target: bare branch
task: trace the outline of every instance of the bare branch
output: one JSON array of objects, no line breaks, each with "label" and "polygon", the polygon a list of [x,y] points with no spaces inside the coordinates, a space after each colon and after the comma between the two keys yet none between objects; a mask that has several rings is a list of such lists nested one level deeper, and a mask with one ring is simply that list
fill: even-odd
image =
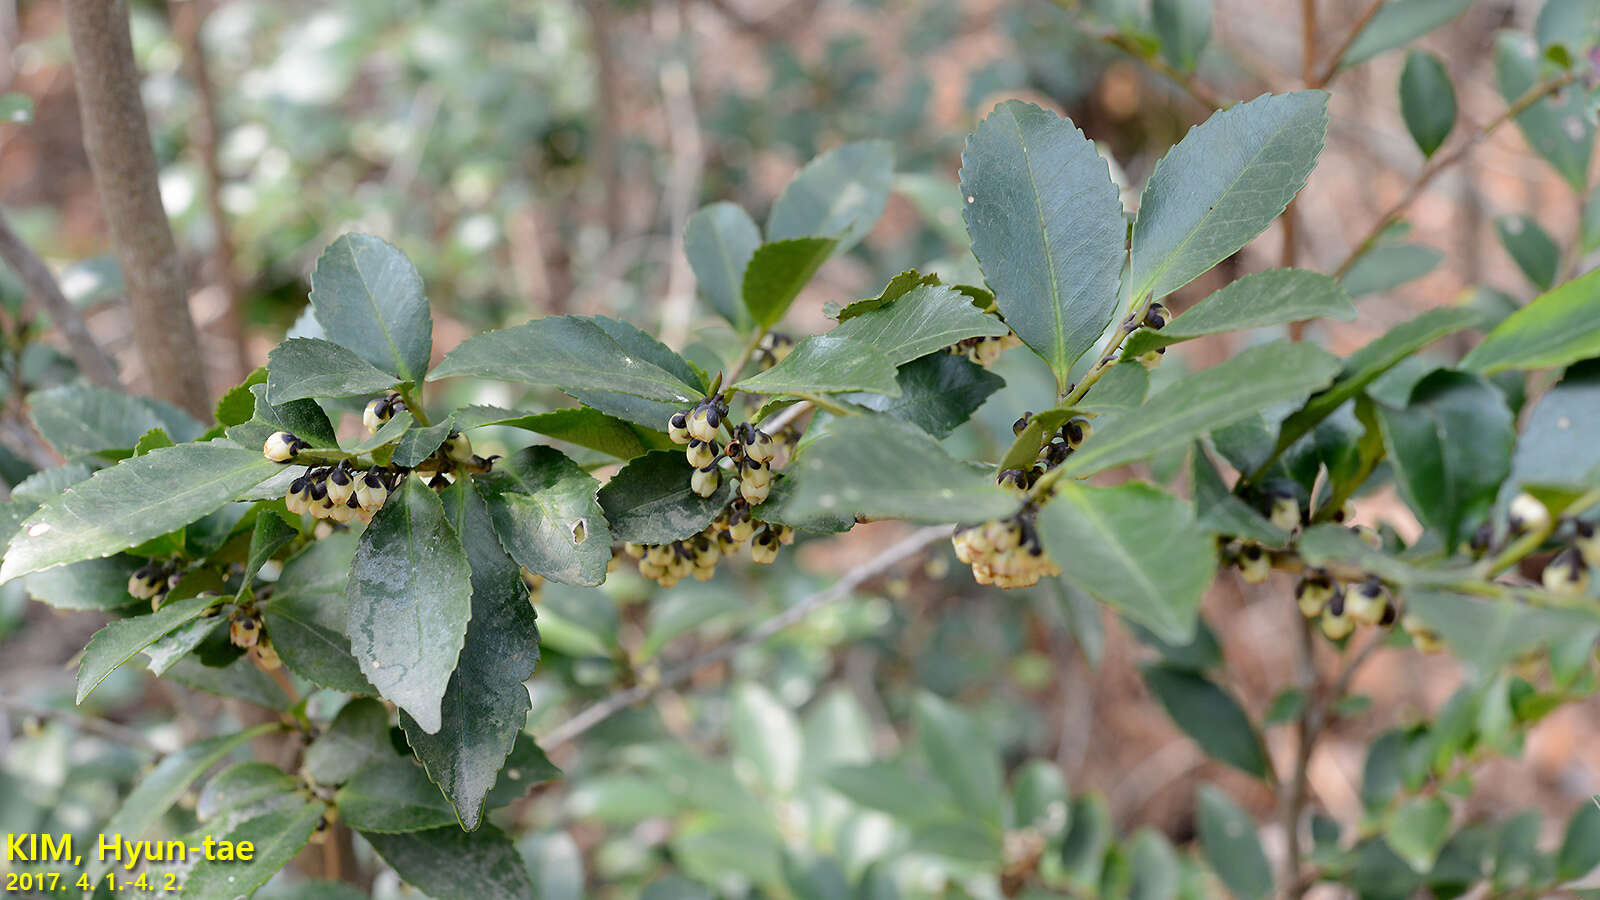
[{"label": "bare branch", "polygon": [[74,710],[45,706],[4,694],[0,694],[0,707],[25,715],[64,721],[79,730],[99,736],[118,743],[159,755],[167,753],[141,732],[108,720],[87,716]]},{"label": "bare branch", "polygon": [[189,311],[183,266],[159,195],[158,170],[140,91],[140,79],[133,55],[127,0],[65,0],[64,5],[74,62],[74,73],[84,132],[84,143],[124,276],[135,341],[154,392],[199,416],[209,416],[210,404],[194,321]]},{"label": "bare branch", "polygon": [[80,371],[93,383],[109,389],[122,390],[114,364],[94,340],[79,312],[63,294],[52,272],[13,229],[4,214],[0,212],[0,257],[20,278],[31,296],[42,306],[66,341],[70,352]]},{"label": "bare branch", "polygon": [[661,690],[686,682],[698,671],[728,660],[744,648],[761,643],[785,629],[801,621],[820,608],[845,597],[862,584],[921,552],[925,547],[950,536],[951,526],[935,526],[918,530],[866,563],[851,570],[827,588],[811,595],[735,637],[701,654],[667,669],[653,682],[640,684],[614,693],[585,709],[542,736],[539,742],[546,751],[569,742],[621,711],[650,697]]}]

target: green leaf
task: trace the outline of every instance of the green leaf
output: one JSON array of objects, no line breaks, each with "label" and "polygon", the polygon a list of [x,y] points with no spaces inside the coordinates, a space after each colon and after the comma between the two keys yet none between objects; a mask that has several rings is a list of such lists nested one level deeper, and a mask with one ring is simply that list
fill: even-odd
[{"label": "green leaf", "polygon": [[1128,895],[1129,900],[1174,900],[1178,895],[1180,880],[1179,859],[1169,840],[1162,834],[1150,828],[1141,828],[1128,844],[1129,865],[1134,876]]},{"label": "green leaf", "polygon": [[611,531],[596,495],[600,484],[568,457],[553,448],[534,446],[498,461],[491,473],[476,478],[500,543],[518,564],[541,576],[567,584],[594,586],[603,582],[611,555]]},{"label": "green leaf", "polygon": [[577,407],[527,415],[492,406],[474,405],[458,409],[451,415],[457,428],[464,431],[486,426],[501,425],[522,429],[611,455],[623,460],[629,460],[655,449],[670,449],[673,445],[658,429],[666,424],[664,419],[654,431],[588,407]]},{"label": "green leaf", "polygon": [[802,744],[799,725],[792,711],[767,689],[757,683],[747,682],[737,686],[732,694],[728,725],[733,760],[736,765],[748,766],[772,800],[790,796],[796,788],[800,773]]},{"label": "green leaf", "polygon": [[457,816],[438,785],[432,782],[423,767],[410,757],[395,756],[392,752],[386,757],[382,757],[353,773],[336,793],[335,802],[345,823],[361,832],[395,833],[419,831],[446,826],[455,827]]},{"label": "green leaf", "polygon": [[1384,839],[1400,858],[1416,872],[1425,873],[1430,870],[1450,832],[1451,812],[1447,803],[1436,795],[1410,799],[1397,809],[1390,818],[1384,833]]},{"label": "green leaf", "polygon": [[1210,39],[1212,27],[1212,15],[1211,0],[1153,0],[1151,14],[1153,28],[1160,41],[1162,55],[1179,70],[1193,72],[1200,57]]},{"label": "green leaf", "polygon": [[1217,787],[1206,783],[1200,787],[1197,797],[1196,824],[1205,859],[1234,896],[1243,900],[1259,900],[1272,890],[1272,873],[1257,836],[1254,823],[1250,816]]},{"label": "green leaf", "polygon": [[246,564],[242,577],[243,585],[248,586],[266,562],[280,549],[300,534],[298,529],[286,521],[280,513],[268,507],[260,507],[253,526]]},{"label": "green leaf", "polygon": [[721,488],[710,497],[701,499],[689,488],[692,469],[680,450],[651,452],[628,463],[598,492],[598,500],[610,525],[612,540],[648,544],[666,543],[688,537],[704,529],[721,512],[731,494],[733,481],[724,477]]},{"label": "green leaf", "polygon": [[255,848],[249,860],[208,860],[202,857],[182,885],[185,896],[207,899],[248,896],[293,859],[309,841],[326,808],[321,802],[309,802],[292,809],[277,811],[249,819],[218,838],[237,844],[247,841]]},{"label": "green leaf", "polygon": [[16,92],[8,92],[0,95],[0,121],[12,124],[28,124],[32,122],[34,115],[34,102],[28,95]]},{"label": "green leaf", "polygon": [[1420,349],[1447,335],[1471,326],[1479,315],[1473,310],[1457,307],[1430,310],[1392,329],[1354,353],[1344,361],[1337,379],[1328,389],[1312,396],[1302,408],[1283,421],[1276,447],[1279,453],[1293,444],[1362,390],[1375,379]]},{"label": "green leaf", "polygon": [[1502,245],[1525,276],[1540,290],[1547,291],[1552,287],[1558,275],[1561,262],[1561,249],[1551,237],[1533,218],[1523,215],[1507,215],[1495,219],[1495,230]]},{"label": "green leaf", "polygon": [[962,807],[967,816],[992,829],[1000,829],[1005,798],[1000,753],[991,736],[961,710],[932,694],[922,693],[914,700],[913,711],[917,727],[917,745],[929,764],[932,772]]},{"label": "green leaf", "polygon": [[1342,278],[1340,282],[1352,299],[1371,294],[1381,293],[1426,276],[1434,270],[1443,259],[1444,254],[1434,248],[1420,244],[1398,244],[1377,246],[1361,255]]},{"label": "green leaf", "polygon": [[414,467],[430,457],[444,442],[455,428],[452,419],[447,418],[431,426],[414,426],[408,429],[401,435],[394,448],[391,461],[398,466]]},{"label": "green leaf", "polygon": [[735,385],[738,390],[756,394],[811,393],[831,393],[866,391],[894,397],[899,395],[900,389],[896,382],[895,362],[869,344],[830,334],[809,337],[803,340],[777,365],[742,380]]},{"label": "green leaf", "polygon": [[1160,664],[1140,667],[1146,684],[1178,726],[1196,742],[1207,755],[1259,778],[1268,777],[1269,763],[1260,739],[1251,720],[1235,699],[1218,685],[1196,672]]},{"label": "green leaf", "polygon": [[1089,487],[1070,482],[1060,485],[1038,515],[1039,536],[1048,555],[1062,570],[1062,579],[1146,625],[1168,641],[1183,643],[1192,635],[1199,603],[1215,572],[1215,538],[1196,523],[1189,505],[1146,484],[1134,482],[1108,488]]},{"label": "green leaf", "polygon": [[888,141],[872,140],[844,144],[813,159],[790,181],[774,204],[767,223],[767,239],[771,241],[819,236],[837,239],[834,253],[843,253],[864,237],[883,213],[892,183],[894,158],[892,145]]},{"label": "green leaf", "polygon": [[846,338],[874,348],[897,366],[945,348],[963,339],[980,336],[1002,336],[1009,333],[1007,326],[996,317],[978,311],[968,298],[950,286],[917,286],[884,306],[862,313],[842,322],[828,334],[828,338]]},{"label": "green leaf", "polygon": [[1399,93],[1403,117],[1410,133],[1425,157],[1431,157],[1444,142],[1454,127],[1457,116],[1457,105],[1455,92],[1446,68],[1436,55],[1420,50],[1410,50],[1399,83]]},{"label": "green leaf", "polygon": [[1068,825],[1071,800],[1065,777],[1060,766],[1053,761],[1034,759],[1024,764],[1012,778],[1011,805],[1008,827],[1012,829],[1034,828],[1049,840],[1065,832]]},{"label": "green leaf", "polygon": [[1556,860],[1557,873],[1562,880],[1577,880],[1600,865],[1600,803],[1580,802],[1579,808],[1569,821]]},{"label": "green leaf", "polygon": [[471,610],[470,567],[460,539],[448,522],[438,496],[418,479],[408,477],[377,513],[361,537],[347,587],[348,627],[352,650],[364,674],[384,698],[412,715],[427,733],[441,729],[441,701],[463,645]]},{"label": "green leaf", "polygon": [[1402,411],[1379,405],[1377,409],[1386,450],[1400,493],[1426,526],[1440,533],[1446,548],[1455,548],[1468,530],[1487,517],[1498,489],[1509,470],[1513,443],[1516,439],[1514,418],[1499,390],[1481,377],[1441,369],[1423,379],[1412,391],[1410,402]]},{"label": "green leaf", "polygon": [[1114,841],[1114,827],[1107,801],[1099,793],[1089,792],[1076,797],[1069,814],[1070,828],[1060,848],[1061,861],[1067,880],[1082,892],[1092,896],[1097,893],[1108,848]]},{"label": "green leaf", "polygon": [[259,451],[238,449],[219,444],[190,444],[160,449],[106,468],[54,498],[23,522],[0,564],[0,582],[72,562],[111,555],[177,529],[216,510],[276,472],[278,465],[264,459]]},{"label": "green leaf", "polygon": [[375,236],[346,233],[331,243],[318,260],[311,277],[310,301],[327,340],[348,348],[373,365],[403,381],[420,383],[428,368],[431,352],[432,319],[420,275],[402,251]]},{"label": "green leaf", "polygon": [[770,328],[782,319],[797,296],[832,253],[837,241],[824,237],[807,237],[766,242],[755,250],[745,270],[741,293],[745,307],[755,324],[763,328]]},{"label": "green leaf", "polygon": [[900,390],[898,397],[867,393],[847,395],[842,398],[863,407],[912,423],[937,438],[944,439],[958,426],[967,421],[988,397],[1004,386],[1004,380],[964,357],[952,354],[932,354],[901,366],[895,377]]},{"label": "green leaf", "polygon": [[1511,474],[1499,493],[1506,504],[1526,484],[1579,485],[1600,468],[1600,418],[1592,413],[1600,407],[1600,361],[1586,361],[1568,368],[1560,381],[1542,395],[1527,417],[1511,463]]},{"label": "green leaf", "polygon": [[381,760],[392,758],[395,752],[390,739],[389,713],[381,702],[368,698],[355,698],[343,706],[326,729],[307,747],[304,758],[305,772],[319,785],[338,785],[344,783],[358,771]]},{"label": "green leaf", "polygon": [[1132,235],[1131,296],[1137,299],[1148,294],[1157,299],[1170,294],[1249,243],[1279,216],[1304,184],[1321,153],[1327,124],[1327,94],[1320,91],[1302,91],[1280,95],[1265,95],[1216,113],[1192,131],[1157,163],[1144,190]]},{"label": "green leaf", "polygon": [[452,826],[402,834],[362,833],[365,838],[405,881],[436,900],[532,900],[533,887],[523,862],[509,839],[492,825],[470,833]]},{"label": "green leaf", "polygon": [[1346,67],[1355,65],[1388,50],[1403,46],[1451,21],[1471,6],[1473,0],[1391,0],[1380,8],[1345,51],[1339,65]]},{"label": "green leaf", "polygon": [[[116,812],[103,826],[107,835],[120,834],[127,840],[138,840],[145,836],[195,780],[238,747],[257,737],[280,729],[278,723],[268,723],[236,733],[211,738],[191,744],[180,751],[166,757],[148,774],[143,777]],[[92,880],[98,880],[114,863],[91,856],[87,868]]]},{"label": "green leaf", "polygon": [[[60,494],[73,485],[88,479],[95,471],[83,463],[68,463],[64,465],[34,472],[12,487],[12,500],[17,501],[27,501],[27,507],[22,516],[17,517],[18,524],[27,514],[52,498]],[[15,532],[15,524],[10,531]]]},{"label": "green leaf", "polygon": [[654,400],[685,404],[704,395],[700,390],[672,373],[630,351],[593,320],[572,316],[540,318],[522,325],[469,338],[452,351],[429,376],[429,380],[464,375],[550,386],[566,391],[583,390],[624,394]]},{"label": "green leaf", "polygon": [[1600,268],[1580,277],[1564,283],[1538,298],[1500,323],[1461,363],[1464,369],[1490,374],[1509,369],[1535,369],[1561,366],[1600,355]]},{"label": "green leaf", "polygon": [[241,700],[279,713],[288,713],[293,704],[279,686],[247,656],[241,655],[222,667],[208,666],[192,655],[176,662],[162,677],[194,690],[220,697]]},{"label": "green leaf", "polygon": [[216,403],[214,414],[217,424],[228,427],[245,423],[252,417],[255,406],[255,399],[249,388],[254,386],[267,383],[269,375],[265,366],[254,369],[244,381],[226,391]]},{"label": "green leaf", "polygon": [[1015,513],[1019,500],[993,482],[992,475],[951,457],[930,435],[910,424],[882,416],[862,416],[830,421],[827,433],[815,439],[790,467],[793,493],[784,508],[787,514],[800,519],[816,516],[894,518],[933,523],[988,520]]},{"label": "green leaf", "polygon": [[1115,313],[1124,252],[1125,226],[1120,199],[1107,165],[1074,123],[1030,104],[1010,100],[997,106],[968,138],[962,158],[961,192],[968,199],[963,211],[975,255],[1011,329],[1052,368],[1059,387],[1066,384],[1072,364],[1093,345]]},{"label": "green leaf", "polygon": [[90,640],[84,651],[78,671],[75,701],[79,704],[115,669],[167,633],[197,618],[220,601],[217,597],[196,596],[176,602],[168,602],[159,611],[113,622],[100,629]]},{"label": "green leaf", "polygon": [[[535,614],[517,564],[502,548],[490,520],[491,513],[469,478],[453,484],[442,493],[447,515],[466,545],[472,578],[471,616],[459,663],[444,694],[442,724],[434,733],[422,733],[410,717],[402,713],[401,724],[413,749],[426,767],[429,776],[448,799],[462,827],[471,830],[480,826],[485,801],[527,720],[531,700],[524,682],[532,677],[539,658],[539,635]],[[595,519],[600,520],[598,506],[592,503],[593,482],[584,477],[590,486],[584,488]]]},{"label": "green leaf", "polygon": [[1511,601],[1486,600],[1432,590],[1413,590],[1406,594],[1407,612],[1415,614],[1427,626],[1438,633],[1460,658],[1482,672],[1491,672],[1532,650],[1581,634],[1600,635],[1600,614],[1590,609],[1538,607]]},{"label": "green leaf", "polygon": [[1273,547],[1285,547],[1289,539],[1288,533],[1276,527],[1262,514],[1231,492],[1221,479],[1221,475],[1202,445],[1197,443],[1191,455],[1190,481],[1198,526],[1220,535],[1245,538]]},{"label": "green leaf", "polygon": [[387,391],[395,385],[397,377],[372,366],[350,349],[329,341],[304,338],[290,338],[274,348],[269,355],[267,390],[271,403],[280,404],[299,399],[351,397]]},{"label": "green leaf", "polygon": [[330,448],[338,447],[337,436],[323,409],[313,400],[301,399],[274,406],[266,400],[267,384],[257,384],[248,388],[255,401],[253,416],[247,423],[226,428],[227,438],[245,449],[254,449],[259,454],[262,445],[268,436],[277,431],[289,431],[315,447]]},{"label": "green leaf", "polygon": [[877,762],[868,764],[835,767],[825,771],[824,780],[828,786],[861,807],[882,812],[905,824],[919,824],[960,818],[961,811],[948,791],[941,785],[916,776],[902,763]]},{"label": "green leaf", "polygon": [[27,397],[29,417],[41,436],[62,456],[69,457],[133,448],[141,436],[153,428],[160,428],[179,441],[191,441],[205,429],[185,412],[160,401],[81,384],[71,384],[32,392]]},{"label": "green leaf", "polygon": [[137,456],[144,455],[152,450],[175,446],[175,443],[162,427],[155,427],[144,433],[135,444],[132,455]]},{"label": "green leaf", "polygon": [[127,593],[128,578],[146,561],[125,555],[115,555],[107,558],[89,560],[28,575],[22,583],[30,598],[58,609],[69,610],[113,610],[143,602]]},{"label": "green leaf", "polygon": [[1278,269],[1248,275],[1211,294],[1157,331],[1143,329],[1128,337],[1122,356],[1131,359],[1157,348],[1208,335],[1293,322],[1322,317],[1351,321],[1356,317],[1356,311],[1338,282],[1321,274],[1299,269]]},{"label": "green leaf", "polygon": [[[1569,88],[1535,103],[1516,117],[1517,125],[1530,146],[1556,169],[1575,191],[1584,192],[1587,187],[1587,175],[1595,141],[1596,126],[1583,89]],[[1513,103],[1538,86],[1544,76],[1542,59],[1531,35],[1507,30],[1497,33],[1494,58],[1497,85],[1507,104]]]},{"label": "green leaf", "polygon": [[265,627],[288,669],[318,685],[354,694],[376,694],[352,652],[346,629],[349,617],[346,586],[359,542],[358,536],[348,532],[339,532],[312,543],[285,563],[272,595],[263,608]]},{"label": "green leaf", "polygon": [[1144,405],[1107,419],[1089,440],[1062,465],[1066,475],[1083,476],[1153,455],[1167,447],[1184,444],[1203,434],[1241,420],[1274,404],[1292,401],[1330,383],[1338,367],[1336,358],[1309,344],[1279,341],[1253,347],[1222,363],[1193,374],[1161,391]]},{"label": "green leaf", "polygon": [[235,764],[221,771],[208,782],[201,793],[195,808],[196,815],[203,821],[212,820],[225,813],[253,807],[282,795],[294,793],[301,783],[271,763],[251,761]]},{"label": "green leaf", "polygon": [[698,281],[700,291],[715,311],[741,331],[748,330],[751,320],[744,307],[741,290],[746,268],[762,239],[759,228],[742,208],[732,203],[720,202],[704,207],[689,217],[685,226],[684,243],[685,253]]},{"label": "green leaf", "polygon": [[915,269],[908,269],[894,276],[878,295],[853,301],[830,316],[841,323],[871,311],[885,307],[919,286],[938,286],[941,282],[936,274],[924,274]]}]

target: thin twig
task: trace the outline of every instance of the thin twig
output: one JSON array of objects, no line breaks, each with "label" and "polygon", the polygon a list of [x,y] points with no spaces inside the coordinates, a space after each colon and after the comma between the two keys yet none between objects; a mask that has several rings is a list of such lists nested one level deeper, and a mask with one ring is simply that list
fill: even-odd
[{"label": "thin twig", "polygon": [[1576,77],[1576,72],[1569,72],[1559,77],[1535,86],[1527,91],[1496,118],[1473,132],[1456,146],[1450,153],[1437,157],[1423,169],[1406,193],[1379,218],[1335,271],[1334,278],[1343,277],[1361,256],[1373,246],[1384,231],[1418,198],[1429,183],[1443,171],[1465,157],[1470,150],[1505,123],[1513,119],[1547,96],[1572,83]]},{"label": "thin twig", "polygon": [[159,755],[168,753],[139,731],[107,720],[90,717],[73,710],[42,705],[4,694],[0,694],[0,707],[27,715],[63,721],[82,731]]},{"label": "thin twig", "polygon": [[769,435],[775,434],[785,428],[814,407],[809,401],[800,401],[785,408],[760,425],[760,429]]},{"label": "thin twig", "polygon": [[1314,78],[1308,80],[1308,88],[1319,89],[1329,84],[1340,70],[1340,65],[1343,58],[1370,21],[1384,4],[1386,0],[1372,0],[1353,24],[1346,36],[1336,48],[1319,74]]},{"label": "thin twig", "polygon": [[830,586],[809,596],[724,643],[664,671],[657,680],[618,691],[581,711],[545,734],[539,742],[546,751],[569,742],[623,710],[647,699],[659,691],[686,682],[697,672],[728,660],[744,648],[761,643],[827,605],[847,596],[862,584],[921,552],[927,546],[949,537],[951,526],[933,526],[916,531],[864,564],[849,571]]},{"label": "thin twig", "polygon": [[81,314],[64,295],[49,268],[16,233],[4,215],[0,212],[0,256],[22,281],[30,295],[42,306],[66,341],[69,350],[80,371],[92,382],[107,389],[122,390],[114,364],[94,340]]}]

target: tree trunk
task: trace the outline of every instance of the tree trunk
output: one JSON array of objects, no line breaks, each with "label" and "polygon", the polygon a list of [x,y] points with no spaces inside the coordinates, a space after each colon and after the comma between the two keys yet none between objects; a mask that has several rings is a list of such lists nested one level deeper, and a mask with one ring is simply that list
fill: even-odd
[{"label": "tree trunk", "polygon": [[84,142],[123,273],[134,338],[154,392],[203,418],[209,418],[210,405],[196,329],[188,307],[185,274],[159,194],[158,171],[140,92],[140,78],[134,62],[126,0],[65,0],[64,5],[74,61],[74,72],[83,125]]}]

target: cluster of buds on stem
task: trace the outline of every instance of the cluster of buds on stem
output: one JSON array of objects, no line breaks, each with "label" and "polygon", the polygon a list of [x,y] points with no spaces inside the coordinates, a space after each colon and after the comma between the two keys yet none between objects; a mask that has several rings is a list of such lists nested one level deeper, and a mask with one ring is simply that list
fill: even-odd
[{"label": "cluster of buds on stem", "polygon": [[786,358],[793,349],[795,342],[790,336],[779,332],[770,331],[762,336],[752,354],[752,359],[761,370],[769,369]]},{"label": "cluster of buds on stem", "polygon": [[397,486],[402,475],[398,470],[378,468],[363,470],[354,469],[349,460],[342,460],[333,466],[311,469],[291,483],[285,497],[286,506],[292,514],[310,513],[313,517],[343,524],[355,518],[367,523]]},{"label": "cluster of buds on stem", "polygon": [[278,669],[281,665],[281,660],[265,630],[263,620],[259,612],[251,606],[241,606],[235,609],[229,620],[229,638],[233,645],[250,653],[261,668],[269,671]]},{"label": "cluster of buds on stem", "polygon": [[668,435],[674,442],[685,445],[685,458],[695,470],[691,476],[691,489],[700,497],[711,497],[720,486],[724,471],[719,464],[725,457],[738,479],[741,499],[750,504],[759,504],[767,499],[774,480],[773,462],[777,455],[778,443],[772,436],[747,423],[727,428],[733,437],[724,444],[717,443],[723,428],[728,425],[728,406],[726,400],[716,397],[671,415],[667,427]]},{"label": "cluster of buds on stem", "polygon": [[986,367],[994,363],[1004,351],[1021,345],[1021,340],[1013,333],[1009,332],[1005,335],[990,337],[985,336],[963,339],[945,349],[952,355],[964,355],[972,362]]},{"label": "cluster of buds on stem", "polygon": [[1302,576],[1295,586],[1295,598],[1302,615],[1318,621],[1321,630],[1330,640],[1340,640],[1352,633],[1358,625],[1389,627],[1397,620],[1399,611],[1395,599],[1380,578],[1372,574],[1357,582],[1342,582],[1320,569],[1312,569]]},{"label": "cluster of buds on stem", "polygon": [[375,399],[368,403],[363,411],[363,424],[369,434],[375,433],[395,415],[407,409],[406,404],[400,394],[392,392],[382,398]]},{"label": "cluster of buds on stem", "polygon": [[718,561],[735,556],[746,541],[750,542],[752,560],[759,564],[770,564],[776,560],[780,546],[794,541],[794,529],[778,524],[756,522],[751,516],[750,505],[741,498],[734,498],[718,517],[704,530],[685,539],[663,544],[625,543],[619,548],[622,554],[637,561],[639,573],[663,587],[672,587],[684,578],[692,577],[702,582],[713,577]]},{"label": "cluster of buds on stem", "polygon": [[128,593],[135,598],[151,600],[153,610],[158,609],[170,587],[175,573],[172,568],[152,562],[139,568],[128,578]]},{"label": "cluster of buds on stem", "polygon": [[980,584],[990,584],[1005,588],[1027,587],[1036,584],[1042,577],[1060,574],[1060,569],[1045,552],[1039,540],[1035,524],[1038,506],[1030,503],[1012,517],[972,525],[958,526],[952,539],[957,557],[964,563],[971,566],[974,578]]}]

